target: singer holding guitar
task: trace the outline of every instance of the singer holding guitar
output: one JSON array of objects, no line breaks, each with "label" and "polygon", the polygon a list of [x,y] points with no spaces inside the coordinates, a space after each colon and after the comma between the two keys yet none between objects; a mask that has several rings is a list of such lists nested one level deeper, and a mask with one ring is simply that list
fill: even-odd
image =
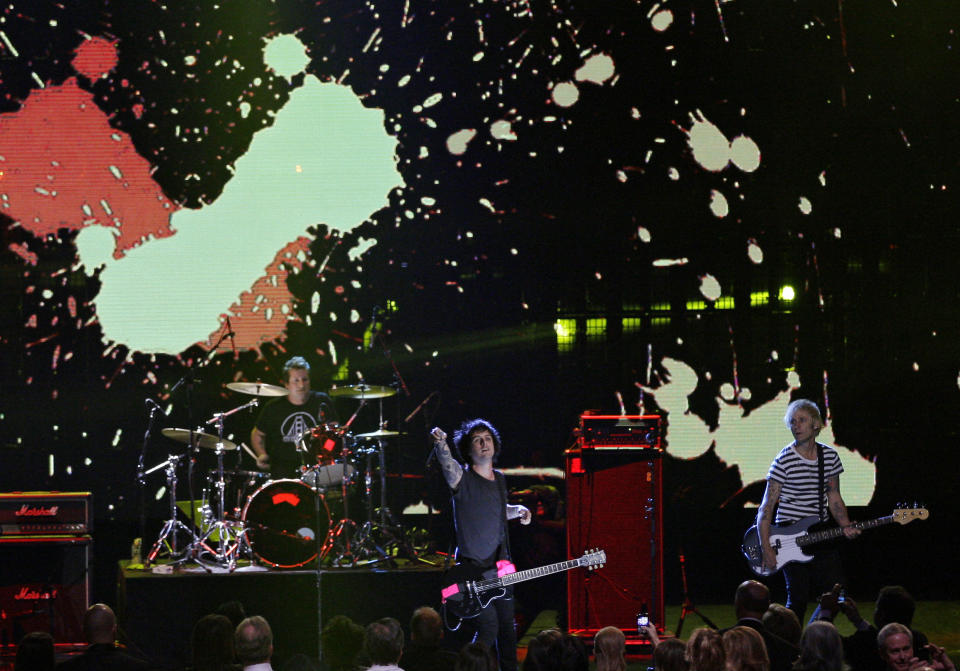
[{"label": "singer holding guitar", "polygon": [[[431,431],[435,452],[445,480],[451,488],[457,544],[457,559],[459,564],[471,564],[490,577],[495,577],[510,561],[507,520],[519,518],[522,524],[530,524],[532,514],[525,506],[508,504],[505,476],[492,467],[501,450],[500,435],[490,422],[479,418],[464,422],[454,435],[454,442],[461,454],[466,455],[467,465],[461,465],[453,457],[444,432],[437,427]],[[507,594],[490,602],[476,617],[465,621],[475,628],[478,639],[497,651],[501,671],[517,671],[516,639],[512,587],[507,587]]]},{"label": "singer holding guitar", "polygon": [[[850,522],[846,506],[840,493],[839,476],[844,470],[839,456],[834,448],[816,442],[816,438],[823,427],[823,420],[815,402],[798,398],[788,406],[784,419],[795,440],[784,447],[773,461],[768,472],[766,487],[757,515],[757,525],[765,568],[775,569],[777,565],[776,554],[770,542],[771,525],[776,511],[776,523],[790,523],[811,516],[817,516],[823,521],[828,520],[827,512],[842,529],[845,537],[854,538],[862,532]],[[829,591],[834,584],[845,584],[839,554],[835,548],[828,547],[816,550],[812,561],[787,563],[783,569],[788,594],[787,607],[794,611],[802,623],[810,595]]]}]

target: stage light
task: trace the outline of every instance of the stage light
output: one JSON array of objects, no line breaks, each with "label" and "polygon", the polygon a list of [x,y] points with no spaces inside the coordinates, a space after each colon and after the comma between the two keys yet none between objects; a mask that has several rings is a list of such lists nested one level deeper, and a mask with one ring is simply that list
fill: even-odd
[{"label": "stage light", "polygon": [[779,294],[779,299],[782,301],[790,301],[794,300],[795,296],[795,292],[792,286],[788,285],[785,285],[781,287]]}]

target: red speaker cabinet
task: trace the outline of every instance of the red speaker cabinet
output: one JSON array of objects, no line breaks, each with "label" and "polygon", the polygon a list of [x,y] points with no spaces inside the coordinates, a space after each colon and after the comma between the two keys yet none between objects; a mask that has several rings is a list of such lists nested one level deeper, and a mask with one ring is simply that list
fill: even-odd
[{"label": "red speaker cabinet", "polygon": [[566,451],[567,521],[568,556],[575,558],[594,548],[605,550],[607,561],[604,568],[590,572],[580,569],[568,572],[568,631],[582,635],[591,635],[604,626],[616,626],[629,635],[636,632],[636,616],[645,607],[652,621],[662,628],[664,621],[662,500],[662,455],[659,437],[659,416],[597,416],[585,415],[581,420],[581,438],[578,446]]},{"label": "red speaker cabinet", "polygon": [[34,631],[49,632],[57,643],[79,643],[84,641],[82,626],[83,616],[89,605],[91,576],[90,569],[91,538],[87,536],[16,536],[0,538],[0,643],[4,646],[14,645],[27,633]]}]

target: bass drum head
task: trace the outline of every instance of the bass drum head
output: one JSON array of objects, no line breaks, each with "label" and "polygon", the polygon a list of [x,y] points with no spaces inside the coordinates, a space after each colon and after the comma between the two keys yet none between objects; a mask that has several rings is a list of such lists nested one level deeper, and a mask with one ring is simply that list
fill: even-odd
[{"label": "bass drum head", "polygon": [[[330,524],[330,516],[325,500],[300,480],[283,479],[269,482],[252,494],[244,508],[242,517],[247,531],[247,537],[255,556],[263,563],[278,568],[294,568],[303,566],[317,557],[317,536],[325,540]],[[319,528],[316,511],[319,496],[320,511]]]}]

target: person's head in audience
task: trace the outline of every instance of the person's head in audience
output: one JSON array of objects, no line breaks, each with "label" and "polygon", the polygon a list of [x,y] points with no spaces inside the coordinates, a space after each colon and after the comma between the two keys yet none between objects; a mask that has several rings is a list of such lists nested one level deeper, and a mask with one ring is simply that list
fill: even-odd
[{"label": "person's head in audience", "polygon": [[584,643],[579,637],[564,633],[562,633],[559,643],[559,648],[560,652],[558,669],[561,671],[588,671],[589,667],[589,656]]},{"label": "person's head in audience", "polygon": [[802,634],[800,642],[800,653],[792,668],[796,671],[841,671],[844,667],[844,658],[842,638],[833,624],[826,621],[819,621],[809,624]]},{"label": "person's head in audience", "polygon": [[199,619],[194,626],[192,634],[192,650],[193,668],[197,671],[219,671],[235,663],[234,634],[235,628],[226,616],[215,614],[209,614]]},{"label": "person's head in audience", "polygon": [[626,667],[625,652],[625,635],[618,627],[608,626],[599,630],[595,636],[593,647],[595,659],[596,671],[624,671]]},{"label": "person's head in audience", "polygon": [[256,615],[245,618],[237,627],[235,631],[235,648],[237,659],[244,667],[269,662],[273,653],[273,640],[272,631],[267,621],[262,616]]},{"label": "person's head in audience", "polygon": [[726,658],[721,635],[717,631],[707,628],[697,628],[692,633],[686,644],[686,657],[691,671],[725,671]]},{"label": "person's head in audience", "polygon": [[111,608],[105,604],[100,603],[90,606],[86,611],[83,623],[84,634],[89,644],[108,644],[113,645],[116,639],[117,624],[115,615]]},{"label": "person's head in audience", "polygon": [[780,604],[772,603],[762,617],[762,623],[768,631],[796,646],[799,645],[802,629],[799,619],[794,611]]},{"label": "person's head in audience", "polygon": [[751,627],[743,626],[736,626],[723,633],[722,637],[723,645],[726,658],[726,670],[731,671],[768,671],[770,666],[769,658],[765,643],[760,633]]},{"label": "person's head in audience", "polygon": [[755,580],[747,580],[740,584],[735,593],[734,607],[738,620],[745,618],[761,619],[770,605],[770,593],[767,586]]},{"label": "person's head in audience", "polygon": [[228,618],[234,628],[240,624],[247,616],[242,602],[238,600],[230,600],[220,604],[214,611],[214,614],[222,615]]},{"label": "person's head in audience", "polygon": [[527,652],[522,664],[522,671],[552,671],[558,667],[560,652],[560,643],[564,635],[559,629],[551,628],[540,631],[528,643]]},{"label": "person's head in audience", "polygon": [[913,598],[905,588],[897,585],[883,587],[878,594],[874,612],[874,624],[879,629],[890,623],[898,623],[908,627],[912,627],[912,621],[915,611],[915,602]]},{"label": "person's head in audience", "polygon": [[439,646],[443,635],[443,625],[441,617],[435,609],[429,606],[421,606],[413,612],[410,623],[411,640],[419,645],[427,647],[434,647]]},{"label": "person's head in audience", "polygon": [[459,652],[454,664],[454,671],[497,671],[498,667],[498,660],[489,646],[482,642],[478,641],[464,645]]},{"label": "person's head in audience", "polygon": [[887,624],[881,628],[877,636],[877,643],[880,656],[889,671],[906,671],[911,667],[914,656],[913,637],[911,630],[903,624],[894,622]]},{"label": "person's head in audience", "polygon": [[688,671],[689,665],[686,656],[686,644],[681,640],[676,638],[662,639],[653,652],[652,661],[655,671]]},{"label": "person's head in audience", "polygon": [[18,644],[14,664],[14,671],[53,671],[55,664],[54,640],[48,632],[32,632],[25,635]]},{"label": "person's head in audience", "polygon": [[365,632],[363,628],[349,617],[344,615],[335,615],[321,631],[321,647],[323,658],[329,669],[338,670],[352,669],[356,664],[357,656],[363,648]]},{"label": "person's head in audience", "polygon": [[396,619],[387,616],[367,625],[365,632],[365,646],[368,657],[373,665],[395,665],[399,660],[403,651],[404,635],[401,625]]}]

